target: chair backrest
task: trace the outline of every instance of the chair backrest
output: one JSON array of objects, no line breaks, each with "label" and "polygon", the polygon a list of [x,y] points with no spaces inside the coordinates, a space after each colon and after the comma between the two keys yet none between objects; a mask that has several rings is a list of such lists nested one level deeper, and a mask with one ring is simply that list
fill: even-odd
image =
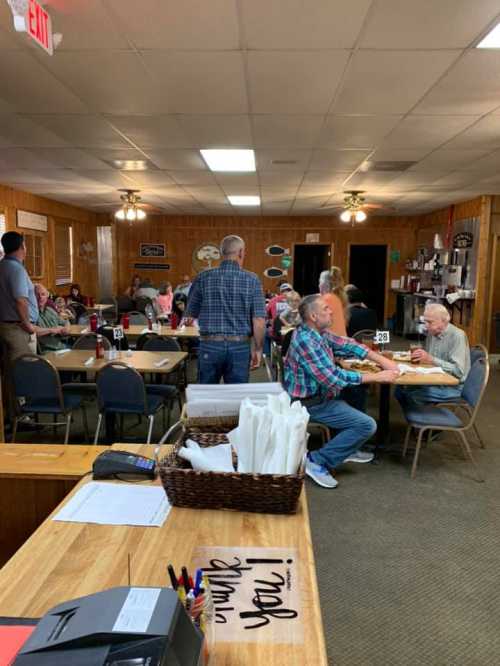
[{"label": "chair backrest", "polygon": [[97,395],[97,399],[99,410],[111,409],[120,407],[129,409],[140,413],[145,411],[147,402],[144,382],[142,376],[134,369],[119,361],[112,361],[100,369],[96,375]]},{"label": "chair backrest", "polygon": [[142,313],[146,313],[146,308],[149,304],[152,308],[152,302],[151,298],[144,296],[140,296],[135,299],[135,306],[136,310]]},{"label": "chair backrest", "polygon": [[472,424],[474,420],[482,399],[489,377],[489,362],[487,358],[479,358],[472,366],[467,376],[462,389],[462,397],[473,409],[469,424]]},{"label": "chair backrest", "polygon": [[[92,333],[83,334],[76,340],[73,346],[73,349],[88,350],[95,350],[97,341],[97,334],[92,332]],[[103,335],[103,346],[105,350],[111,350],[111,344],[109,340]]]},{"label": "chair backrest", "polygon": [[145,351],[157,352],[164,351],[175,351],[173,352],[181,351],[181,348],[177,340],[170,338],[156,335],[156,336],[148,338],[145,342],[142,348]]},{"label": "chair backrest", "polygon": [[288,331],[282,339],[281,348],[281,352],[280,356],[283,358],[286,357],[291,341],[292,337],[295,332],[295,329]]},{"label": "chair backrest", "polygon": [[78,316],[76,320],[76,322],[78,325],[85,326],[89,326],[89,317],[87,314],[83,314],[79,316]]},{"label": "chair backrest", "polygon": [[487,348],[483,344],[478,344],[470,348],[470,362],[471,368],[477,359],[484,358],[488,358],[489,356]]},{"label": "chair backrest", "polygon": [[[111,347],[116,346],[118,349],[118,341],[114,339],[114,327],[110,325],[103,325],[98,328],[97,333],[102,335],[109,342]],[[125,334],[120,341],[120,349],[124,351],[128,350],[129,346],[128,339]]]},{"label": "chair backrest", "polygon": [[143,325],[141,324],[147,325],[148,321],[146,316],[141,312],[136,311],[132,311],[130,312],[129,313],[129,323],[132,325]]},{"label": "chair backrest", "polygon": [[364,329],[359,331],[358,331],[353,335],[353,339],[354,339],[359,342],[364,338],[368,338],[368,337],[372,338],[376,335],[376,331],[372,329]]},{"label": "chair backrest", "polygon": [[158,334],[153,332],[148,331],[144,333],[143,333],[137,338],[136,343],[136,349],[139,350],[143,350],[145,345],[147,341],[156,339],[158,336]]},{"label": "chair backrest", "polygon": [[16,398],[24,398],[28,407],[38,402],[53,403],[55,407],[64,409],[64,403],[59,375],[54,366],[46,359],[33,354],[25,354],[13,360],[12,367],[12,379]]},{"label": "chair backrest", "polygon": [[122,295],[117,297],[116,301],[117,307],[119,312],[126,312],[130,311],[134,309],[134,302],[128,295]]}]

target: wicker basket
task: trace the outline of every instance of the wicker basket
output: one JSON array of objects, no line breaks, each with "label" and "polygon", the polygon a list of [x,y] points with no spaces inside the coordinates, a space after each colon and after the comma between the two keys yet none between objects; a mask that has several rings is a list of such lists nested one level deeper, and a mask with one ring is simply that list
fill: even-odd
[{"label": "wicker basket", "polygon": [[206,509],[228,509],[251,512],[288,514],[296,512],[304,478],[304,471],[302,466],[295,475],[254,474],[233,472],[202,472],[193,470],[188,462],[177,455],[178,450],[188,438],[195,440],[201,447],[212,446],[227,442],[226,433],[237,426],[238,417],[211,417],[207,418],[188,418],[183,420],[183,433],[174,445],[174,450],[159,463],[160,476],[171,505],[182,507]]}]

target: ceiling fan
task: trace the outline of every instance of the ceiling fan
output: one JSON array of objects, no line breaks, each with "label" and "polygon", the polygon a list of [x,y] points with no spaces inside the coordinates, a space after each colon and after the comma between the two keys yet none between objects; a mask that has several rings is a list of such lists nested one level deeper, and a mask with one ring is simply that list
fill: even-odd
[{"label": "ceiling fan", "polygon": [[342,211],[339,218],[344,222],[350,222],[354,226],[354,222],[361,222],[365,221],[367,216],[365,210],[368,209],[372,210],[383,209],[390,210],[390,208],[381,204],[375,204],[365,203],[364,191],[359,190],[344,191],[343,204],[324,204],[322,208]]}]

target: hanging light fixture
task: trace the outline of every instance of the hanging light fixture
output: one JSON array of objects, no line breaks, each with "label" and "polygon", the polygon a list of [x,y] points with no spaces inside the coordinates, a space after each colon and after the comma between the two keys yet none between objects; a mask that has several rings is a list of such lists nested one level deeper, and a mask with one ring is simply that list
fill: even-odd
[{"label": "hanging light fixture", "polygon": [[364,197],[362,197],[360,191],[349,191],[344,198],[344,204],[345,208],[340,215],[340,220],[343,222],[350,223],[354,226],[354,222],[362,222],[367,219],[367,215],[362,209],[364,202]]},{"label": "hanging light fixture", "polygon": [[146,218],[146,214],[144,210],[138,207],[138,204],[141,199],[137,194],[141,190],[124,189],[118,190],[125,193],[120,196],[120,198],[123,202],[122,207],[115,212],[115,218],[119,220],[126,220],[130,222],[143,220]]}]

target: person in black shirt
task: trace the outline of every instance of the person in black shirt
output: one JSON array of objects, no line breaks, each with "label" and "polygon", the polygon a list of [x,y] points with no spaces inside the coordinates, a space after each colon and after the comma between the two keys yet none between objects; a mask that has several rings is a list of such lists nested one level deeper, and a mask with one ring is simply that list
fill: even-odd
[{"label": "person in black shirt", "polygon": [[367,307],[363,302],[363,294],[358,288],[350,288],[347,292],[349,303],[349,319],[347,327],[347,333],[350,338],[361,330],[369,329],[376,330],[378,326],[376,311]]}]

